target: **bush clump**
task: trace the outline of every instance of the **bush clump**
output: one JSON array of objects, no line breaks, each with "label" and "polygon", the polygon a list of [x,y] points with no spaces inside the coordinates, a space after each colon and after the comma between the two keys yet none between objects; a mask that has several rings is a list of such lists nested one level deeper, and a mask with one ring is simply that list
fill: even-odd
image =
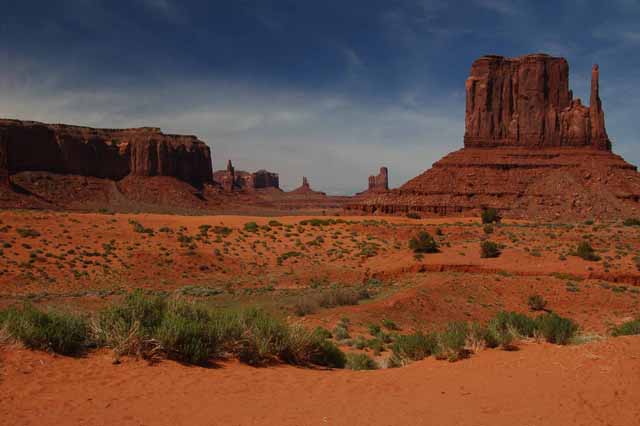
[{"label": "bush clump", "polygon": [[28,348],[33,349],[50,351],[64,355],[76,355],[84,351],[89,335],[88,324],[84,318],[64,312],[51,311],[45,312],[37,309],[31,305],[25,305],[20,308],[13,307],[3,312],[1,316],[3,325],[10,336],[19,341]]},{"label": "bush clump", "polygon": [[378,368],[377,363],[367,355],[363,353],[350,353],[346,355],[346,368],[353,370],[374,370]]},{"label": "bush clump", "polygon": [[16,231],[21,237],[26,238],[28,237],[33,238],[37,237],[41,235],[40,232],[37,231],[30,228],[17,228]]},{"label": "bush clump", "polygon": [[244,230],[248,232],[256,233],[259,229],[259,227],[256,222],[249,222],[244,224]]},{"label": "bush clump", "polygon": [[31,348],[48,350],[67,355],[78,354],[90,346],[112,348],[117,362],[120,355],[135,355],[152,361],[165,357],[192,364],[206,364],[212,359],[223,355],[234,356],[245,362],[256,365],[274,362],[283,362],[302,365],[313,364],[343,369],[346,362],[345,356],[328,338],[331,334],[310,331],[300,325],[290,325],[260,309],[211,309],[186,300],[147,296],[139,289],[128,295],[121,301],[99,312],[89,324],[83,317],[55,312],[43,312],[29,305],[20,309],[10,308],[0,312],[0,326],[12,337]]},{"label": "bush clump", "polygon": [[418,213],[414,212],[410,212],[406,214],[406,217],[410,219],[421,219],[421,217]]},{"label": "bush clump", "polygon": [[640,219],[636,218],[628,218],[623,221],[623,225],[626,226],[640,226]]},{"label": "bush clump", "polygon": [[439,252],[438,245],[436,241],[429,233],[425,231],[421,231],[416,237],[412,238],[409,242],[409,248],[415,253],[435,253]]},{"label": "bush clump", "polygon": [[592,247],[589,242],[583,241],[576,247],[575,255],[585,260],[590,261],[599,261],[601,257],[597,255]]},{"label": "bush clump", "polygon": [[573,321],[567,318],[562,317],[554,313],[548,313],[537,318],[536,322],[537,328],[549,343],[564,345],[568,344],[578,331],[578,325]]},{"label": "bush clump", "polygon": [[640,335],[640,319],[630,321],[626,322],[618,326],[613,328],[611,333],[614,337],[630,335]]},{"label": "bush clump", "polygon": [[540,295],[536,294],[534,295],[529,296],[528,301],[528,305],[531,310],[536,311],[544,311],[547,305],[547,301]]},{"label": "bush clump", "polygon": [[436,359],[446,359],[452,362],[462,359],[468,356],[468,352],[465,347],[469,330],[467,322],[454,322],[448,324],[445,330],[438,335],[438,344],[435,350]]},{"label": "bush clump", "polygon": [[486,224],[499,223],[502,219],[498,212],[495,208],[485,208],[481,213],[482,224]]},{"label": "bush clump", "polygon": [[408,335],[402,335],[398,336],[392,346],[393,355],[402,364],[412,361],[421,360],[435,353],[438,346],[438,339],[436,334],[426,334],[422,332],[418,332]]},{"label": "bush clump", "polygon": [[481,258],[498,258],[501,254],[501,250],[498,244],[494,242],[488,240],[482,242],[480,246],[481,252]]}]

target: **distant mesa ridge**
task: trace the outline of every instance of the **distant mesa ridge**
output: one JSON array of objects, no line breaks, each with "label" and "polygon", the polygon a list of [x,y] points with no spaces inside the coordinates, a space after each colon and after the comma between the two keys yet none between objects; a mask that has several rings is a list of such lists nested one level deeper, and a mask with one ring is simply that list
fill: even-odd
[{"label": "distant mesa ridge", "polygon": [[212,182],[211,152],[209,147],[195,136],[163,134],[159,128],[148,127],[120,129],[100,129],[60,124],[47,124],[30,121],[0,119],[0,178],[6,184],[12,174],[28,171],[39,171],[92,177],[115,180],[120,180],[128,176],[165,176],[174,177],[195,186],[200,186]]}]

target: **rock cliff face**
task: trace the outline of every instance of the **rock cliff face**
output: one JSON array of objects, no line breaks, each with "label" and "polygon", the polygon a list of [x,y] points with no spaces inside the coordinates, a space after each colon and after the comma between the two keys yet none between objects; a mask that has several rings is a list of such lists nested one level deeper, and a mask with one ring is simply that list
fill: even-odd
[{"label": "rock cliff face", "polygon": [[0,120],[0,169],[6,158],[6,175],[29,171],[39,171],[120,180],[127,176],[165,176],[174,177],[196,186],[212,182],[211,154],[209,147],[194,136],[166,135],[156,128],[114,129],[96,129],[84,127],[13,120]]},{"label": "rock cliff face", "polygon": [[506,58],[499,56],[484,56],[473,63],[470,75],[466,82],[466,114],[465,147],[521,146],[526,147],[560,147],[567,146],[590,147],[603,150],[611,150],[611,145],[606,132],[599,94],[599,73],[597,64],[593,68],[592,75],[590,107],[583,106],[579,98],[574,100],[569,85],[569,67],[566,60],[542,54],[536,54],[515,58]]},{"label": "rock cliff face", "polygon": [[590,107],[583,106],[579,99],[573,99],[568,83],[568,65],[565,59],[536,54],[513,59],[496,56],[484,56],[473,63],[466,85],[466,128],[463,149],[450,154],[434,164],[432,168],[411,180],[398,189],[383,193],[368,193],[349,204],[347,208],[371,213],[402,214],[413,211],[428,215],[476,215],[484,207],[497,208],[505,217],[550,220],[565,220],[626,217],[640,213],[640,176],[635,167],[611,152],[611,145],[605,128],[604,114],[599,96],[599,68],[594,66],[592,72]]}]

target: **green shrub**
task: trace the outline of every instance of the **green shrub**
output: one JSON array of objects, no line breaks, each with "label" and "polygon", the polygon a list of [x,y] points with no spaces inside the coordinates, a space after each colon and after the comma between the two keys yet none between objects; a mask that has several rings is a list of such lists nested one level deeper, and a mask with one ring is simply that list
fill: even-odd
[{"label": "green shrub", "polygon": [[[288,349],[289,339],[288,327],[282,322],[272,317],[262,310],[253,308],[242,312],[243,336],[240,342],[238,354],[240,360],[249,364],[257,365],[276,361],[285,354]],[[287,355],[287,359],[292,360],[291,355]]]},{"label": "green shrub", "polygon": [[21,308],[10,308],[2,313],[3,322],[9,335],[31,349],[48,350],[64,355],[76,355],[84,351],[88,342],[89,334],[88,324],[84,318],[67,313],[54,311],[44,312],[30,305],[25,305]]},{"label": "green shrub", "polygon": [[523,337],[533,337],[536,331],[537,325],[535,320],[525,315],[513,312],[500,311],[488,323],[485,338],[486,347],[494,347],[501,346],[506,349],[512,348],[513,341]]},{"label": "green shrub", "polygon": [[333,333],[336,339],[339,340],[349,339],[350,335],[346,326],[342,324],[339,324],[334,328]]},{"label": "green shrub", "polygon": [[327,329],[323,327],[319,326],[312,332],[316,335],[316,336],[322,339],[329,339],[333,337],[332,333]]},{"label": "green shrub", "polygon": [[601,257],[597,255],[591,245],[587,241],[583,241],[578,245],[576,250],[575,255],[585,260],[590,261],[599,261]]},{"label": "green shrub", "polygon": [[256,222],[247,222],[249,223],[245,223],[244,228],[245,231],[255,233],[259,230],[259,227]]},{"label": "green shrub", "polygon": [[345,368],[347,360],[345,354],[334,344],[330,340],[322,339],[317,344],[316,349],[311,355],[310,360],[313,364],[325,366],[333,368]]},{"label": "green shrub", "polygon": [[378,368],[377,363],[367,355],[363,353],[350,353],[346,355],[346,368],[353,370],[373,370]]},{"label": "green shrub", "polygon": [[482,242],[480,247],[481,251],[481,258],[496,258],[500,256],[501,252],[500,248],[497,243],[488,240]]},{"label": "green shrub", "polygon": [[33,238],[40,236],[41,234],[37,231],[30,228],[17,228],[16,230],[19,235],[24,238],[30,237]]},{"label": "green shrub", "polygon": [[612,335],[615,337],[619,336],[634,335],[640,335],[640,319],[630,321],[626,322],[612,329]]},{"label": "green shrub", "polygon": [[213,228],[213,232],[217,235],[223,236],[227,236],[232,233],[232,229],[228,227],[222,226],[216,226]]},{"label": "green shrub", "polygon": [[421,217],[418,213],[414,212],[410,212],[406,214],[406,217],[412,219],[421,219]]},{"label": "green shrub", "polygon": [[392,349],[395,358],[399,360],[403,363],[410,361],[414,361],[423,359],[433,354],[436,350],[438,346],[438,340],[436,334],[425,334],[421,332],[408,335],[402,335],[398,336],[393,344]]},{"label": "green shrub", "polygon": [[464,322],[452,322],[454,323],[449,323],[444,331],[438,334],[438,345],[435,354],[438,359],[447,359],[452,362],[466,357],[469,353],[465,350],[465,346],[468,332],[468,325]]},{"label": "green shrub", "polygon": [[535,294],[537,295],[533,295],[529,296],[528,301],[528,305],[531,310],[536,311],[540,311],[545,310],[547,303],[547,302],[541,295]]},{"label": "green shrub", "polygon": [[628,218],[623,221],[624,226],[640,226],[640,219],[636,218]]},{"label": "green shrub", "polygon": [[399,330],[399,328],[396,323],[392,320],[385,318],[383,318],[381,322],[383,326],[389,330],[395,331],[393,330]]},{"label": "green shrub", "polygon": [[486,224],[495,223],[499,223],[502,219],[498,212],[495,208],[487,208],[482,211],[481,215],[482,223]]},{"label": "green shrub", "polygon": [[436,241],[429,233],[425,231],[421,231],[416,237],[412,238],[409,242],[409,248],[415,253],[435,253],[439,252],[438,245]]},{"label": "green shrub", "polygon": [[220,338],[224,336],[217,328],[209,312],[205,309],[184,301],[174,301],[169,304],[160,324],[153,334],[158,341],[161,349],[165,352],[168,358],[194,364],[204,364],[213,356],[217,355],[220,350]]},{"label": "green shrub", "polygon": [[537,318],[537,327],[548,342],[563,345],[567,345],[575,335],[578,329],[577,323],[569,319],[561,317],[554,313],[548,313]]}]

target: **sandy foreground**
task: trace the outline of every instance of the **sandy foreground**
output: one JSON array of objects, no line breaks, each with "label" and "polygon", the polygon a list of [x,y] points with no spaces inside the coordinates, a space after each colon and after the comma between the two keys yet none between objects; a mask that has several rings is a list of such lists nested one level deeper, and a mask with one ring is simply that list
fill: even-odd
[{"label": "sandy foreground", "polygon": [[575,346],[562,347],[544,344],[526,344],[517,353],[490,349],[462,362],[452,363],[430,359],[401,368],[369,372],[325,371],[282,366],[255,368],[235,363],[225,363],[216,368],[187,367],[167,360],[152,367],[141,361],[127,360],[122,365],[112,365],[107,351],[81,359],[54,357],[45,353],[9,348],[1,350],[2,370],[0,386],[0,425],[397,425],[423,424],[428,425],[639,425],[640,419],[640,337],[625,337]]}]

